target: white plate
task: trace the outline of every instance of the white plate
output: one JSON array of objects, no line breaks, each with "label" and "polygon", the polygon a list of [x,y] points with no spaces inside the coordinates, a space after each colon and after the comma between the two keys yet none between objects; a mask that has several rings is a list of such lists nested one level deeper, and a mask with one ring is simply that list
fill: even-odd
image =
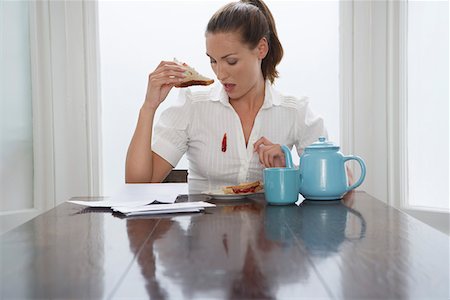
[{"label": "white plate", "polygon": [[215,199],[222,200],[227,200],[242,199],[247,197],[250,196],[260,194],[265,192],[262,190],[255,193],[235,194],[226,194],[221,190],[216,190],[212,191],[206,191],[201,193],[209,196]]}]

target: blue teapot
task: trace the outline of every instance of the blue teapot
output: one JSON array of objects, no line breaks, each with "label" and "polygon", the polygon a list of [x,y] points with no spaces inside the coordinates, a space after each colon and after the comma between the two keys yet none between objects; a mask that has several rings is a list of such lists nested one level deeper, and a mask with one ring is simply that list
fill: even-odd
[{"label": "blue teapot", "polygon": [[[354,155],[344,156],[339,150],[340,148],[332,143],[327,141],[325,137],[320,137],[318,141],[305,148],[304,152],[300,157],[300,162],[298,172],[298,185],[299,193],[309,200],[335,200],[340,199],[348,192],[356,188],[362,184],[365,178],[366,168],[364,161],[359,157]],[[349,187],[346,169],[345,162],[350,160],[356,160],[359,164],[361,168],[361,174],[358,180]],[[285,155],[286,163],[286,169],[296,169],[292,161],[291,152],[287,146],[282,145],[282,149]]]}]

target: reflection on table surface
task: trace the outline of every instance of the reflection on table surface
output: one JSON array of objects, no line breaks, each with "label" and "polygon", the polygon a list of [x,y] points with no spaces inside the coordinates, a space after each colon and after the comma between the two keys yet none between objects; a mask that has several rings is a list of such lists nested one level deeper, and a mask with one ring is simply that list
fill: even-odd
[{"label": "reflection on table surface", "polygon": [[449,298],[449,237],[362,192],[353,192],[340,201],[305,201],[299,206],[267,206],[263,194],[242,200],[222,200],[206,199],[204,195],[192,195],[181,197],[179,201],[211,201],[218,207],[207,209],[204,213],[169,215],[126,219],[109,211],[85,210],[67,202],[1,237],[1,298],[122,298],[133,297],[157,299],[220,299],[333,298],[395,298]]}]

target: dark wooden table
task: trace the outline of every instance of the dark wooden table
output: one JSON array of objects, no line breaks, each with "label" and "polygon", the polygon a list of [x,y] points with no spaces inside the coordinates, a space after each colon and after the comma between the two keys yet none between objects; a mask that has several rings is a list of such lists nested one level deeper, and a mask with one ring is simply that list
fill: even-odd
[{"label": "dark wooden table", "polygon": [[[354,192],[340,202],[305,202],[300,206],[267,206],[263,197],[234,201],[212,200],[218,207],[207,209],[204,213],[171,215],[125,219],[108,211],[91,210],[69,203],[65,203],[1,236],[1,262],[0,299],[97,299],[101,298],[122,299],[138,298],[165,299],[290,299],[313,298],[366,299],[449,299],[449,240],[448,236],[362,192]],[[192,201],[205,200],[204,196],[194,195],[183,197],[179,201]]]}]

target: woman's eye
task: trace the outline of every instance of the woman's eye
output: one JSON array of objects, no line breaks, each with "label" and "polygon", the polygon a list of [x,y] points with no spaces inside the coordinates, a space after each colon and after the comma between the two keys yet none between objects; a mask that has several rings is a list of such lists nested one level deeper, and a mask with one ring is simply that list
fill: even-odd
[{"label": "woman's eye", "polygon": [[229,60],[226,62],[230,65],[235,65],[237,62],[237,60]]},{"label": "woman's eye", "polygon": [[211,64],[216,63],[216,61],[212,59],[210,61]]}]

